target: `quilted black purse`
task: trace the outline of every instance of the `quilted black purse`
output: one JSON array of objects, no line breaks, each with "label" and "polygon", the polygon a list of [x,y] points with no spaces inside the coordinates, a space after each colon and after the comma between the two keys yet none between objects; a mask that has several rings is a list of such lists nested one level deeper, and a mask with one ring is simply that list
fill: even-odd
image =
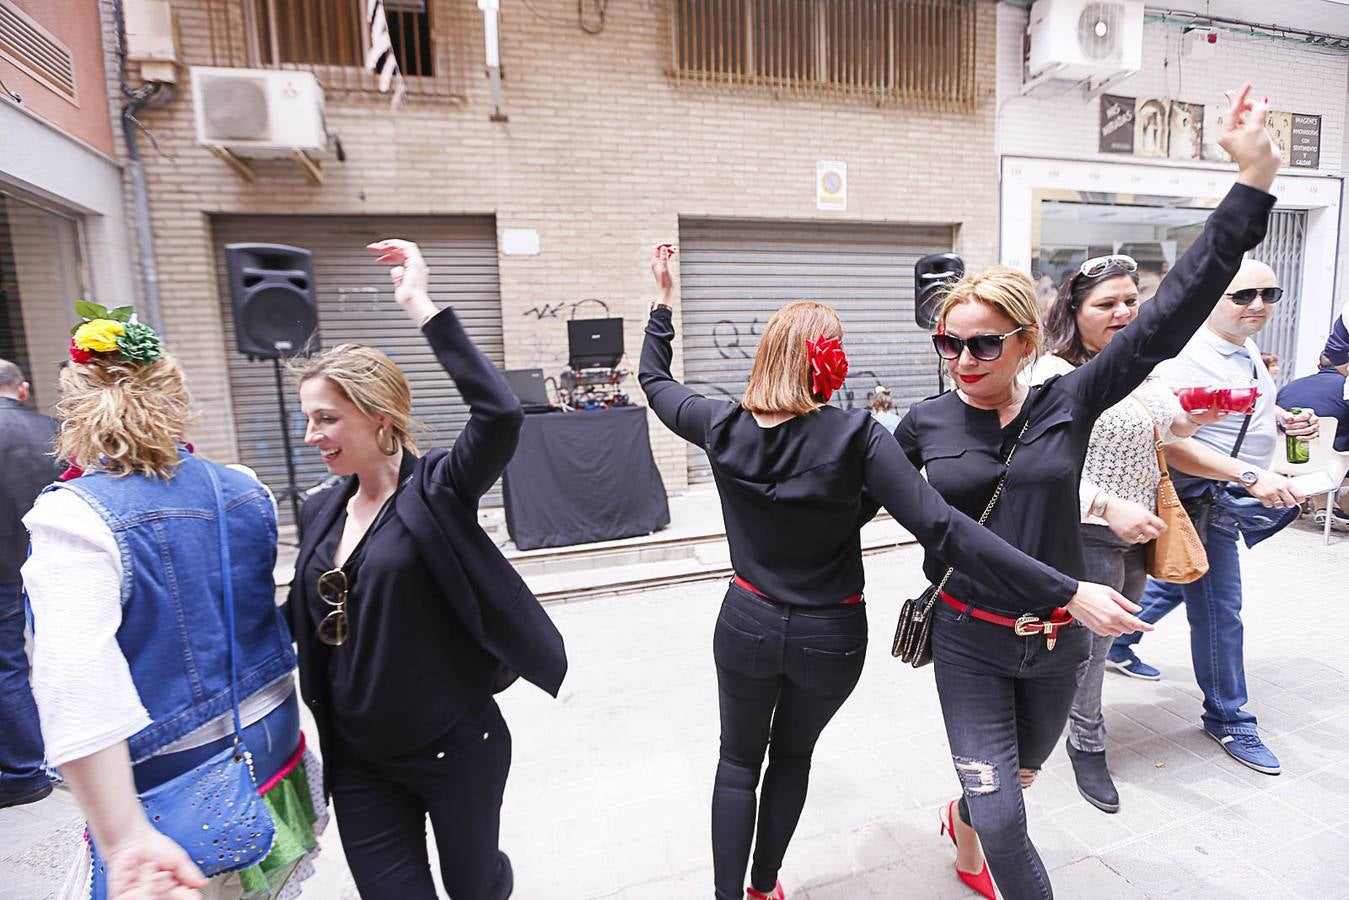
[{"label": "quilted black purse", "polygon": [[[955,567],[949,567],[937,585],[929,585],[918,597],[906,600],[901,609],[892,646],[892,655],[916,668],[929,664],[932,660],[932,611]],[[994,508],[1003,490],[1012,458],[1030,423],[1029,415],[1004,462],[1004,468],[986,508],[978,521],[981,526],[985,524]]]}]

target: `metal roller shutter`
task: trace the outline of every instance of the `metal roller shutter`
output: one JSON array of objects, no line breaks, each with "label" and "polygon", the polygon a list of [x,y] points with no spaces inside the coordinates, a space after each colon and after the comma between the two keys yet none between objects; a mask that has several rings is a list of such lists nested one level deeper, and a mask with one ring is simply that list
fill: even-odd
[{"label": "metal roller shutter", "polygon": [[[239,242],[282,243],[313,251],[321,338],[324,349],[345,342],[367,343],[387,352],[408,376],[413,392],[415,416],[428,427],[418,439],[423,448],[450,445],[467,422],[468,410],[421,335],[394,302],[386,265],[376,263],[364,245],[382,236],[399,236],[419,243],[431,269],[431,297],[441,305],[452,304],[476,344],[499,366],[504,360],[495,224],[493,218],[285,216],[221,216],[212,220],[231,390],[240,457],[273,489],[284,488],[286,477],[272,362],[252,362],[237,352],[223,245]],[[285,388],[297,476],[301,489],[313,486],[327,475],[317,453],[303,444],[305,425],[291,377],[286,377]],[[483,505],[500,505],[499,490],[494,488]],[[290,505],[281,503],[281,523],[291,521]]]},{"label": "metal roller shutter", "polygon": [[[899,412],[936,391],[937,360],[925,331],[914,324],[913,266],[923,254],[952,249],[952,227],[933,226],[683,219],[680,224],[680,258],[683,360],[686,383],[707,395],[738,401],[746,385],[760,330],[777,310],[789,301],[812,300],[834,305],[843,320],[851,377],[831,403],[847,408],[866,408],[872,388],[879,383],[891,388]],[[704,451],[689,448],[689,480],[702,483],[711,477]]]},{"label": "metal roller shutter", "polygon": [[1277,384],[1281,387],[1294,378],[1296,365],[1296,338],[1300,312],[1301,278],[1307,214],[1305,210],[1275,210],[1270,213],[1266,237],[1251,253],[1252,257],[1266,263],[1274,270],[1285,293],[1275,308],[1267,326],[1254,337],[1262,351],[1278,355],[1280,362]]}]

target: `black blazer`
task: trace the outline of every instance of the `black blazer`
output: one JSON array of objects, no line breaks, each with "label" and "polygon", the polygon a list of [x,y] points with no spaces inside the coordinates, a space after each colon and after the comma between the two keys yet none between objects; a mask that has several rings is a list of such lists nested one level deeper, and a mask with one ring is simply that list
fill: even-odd
[{"label": "black blazer", "polygon": [[5,475],[0,481],[0,584],[18,583],[20,567],[26,558],[29,538],[21,520],[31,508],[41,490],[57,478],[62,469],[52,457],[53,442],[58,427],[54,420],[27,408],[17,400],[0,396],[0,469]]},{"label": "black blazer", "polygon": [[[408,480],[394,506],[439,589],[427,602],[447,603],[479,644],[502,664],[496,690],[504,689],[519,675],[556,697],[568,667],[562,637],[537,599],[477,521],[478,503],[512,458],[524,420],[520,403],[500,372],[471,341],[452,309],[446,308],[422,328],[436,356],[455,383],[470,410],[469,421],[451,449],[434,448],[419,458],[405,452],[400,477]],[[354,475],[309,498],[301,509],[299,525],[301,542],[287,605],[293,635],[299,648],[301,694],[314,713],[323,734],[326,722],[327,647],[316,639],[310,586],[303,577],[317,544],[341,512],[345,500],[355,488]],[[398,665],[398,647],[388,647],[388,665]]]}]

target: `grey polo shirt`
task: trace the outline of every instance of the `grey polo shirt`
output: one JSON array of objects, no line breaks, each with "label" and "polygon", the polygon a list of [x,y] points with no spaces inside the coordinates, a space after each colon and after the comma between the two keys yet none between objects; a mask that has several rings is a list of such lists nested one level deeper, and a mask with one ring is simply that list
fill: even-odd
[{"label": "grey polo shirt", "polygon": [[[1232,344],[1205,325],[1198,330],[1179,355],[1158,365],[1154,373],[1173,389],[1195,386],[1248,386],[1253,377],[1257,379],[1260,395],[1246,436],[1238,455],[1241,460],[1263,469],[1272,465],[1278,436],[1275,413],[1276,386],[1263,363],[1258,346],[1249,337],[1243,346]],[[1231,454],[1241,427],[1244,416],[1230,415],[1220,422],[1200,427],[1194,438],[1223,454]]]}]

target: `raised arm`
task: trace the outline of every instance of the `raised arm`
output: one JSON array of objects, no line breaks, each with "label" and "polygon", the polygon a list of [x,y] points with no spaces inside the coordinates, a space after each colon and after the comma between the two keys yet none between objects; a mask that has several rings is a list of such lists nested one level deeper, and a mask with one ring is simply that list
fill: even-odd
[{"label": "raised arm", "polygon": [[462,501],[472,509],[501,474],[515,452],[524,417],[520,402],[497,367],[476,347],[452,308],[438,309],[428,294],[429,270],[416,243],[388,238],[368,246],[381,255],[378,261],[395,263],[390,274],[395,287],[395,299],[428,339],[432,349],[469,408],[469,420],[453,446],[430,475],[433,480],[449,484]]},{"label": "raised arm", "polygon": [[1219,142],[1239,164],[1237,182],[1208,219],[1200,235],[1163,280],[1155,297],[1143,305],[1135,322],[1118,334],[1094,359],[1061,379],[1061,385],[1077,394],[1083,409],[1096,415],[1123,399],[1163,360],[1176,356],[1202,324],[1236,274],[1245,253],[1264,238],[1269,212],[1276,200],[1269,194],[1281,158],[1265,127],[1269,101],[1249,99],[1249,83],[1238,92],[1227,92],[1230,103]]},{"label": "raised arm", "polygon": [[658,297],[648,319],[639,367],[639,383],[647,397],[649,406],[665,426],[684,439],[699,446],[703,444],[714,413],[724,408],[722,402],[706,398],[677,381],[671,373],[673,328],[671,303],[673,292],[673,282],[668,262],[674,249],[662,244],[653,252],[652,269],[658,288]]}]

